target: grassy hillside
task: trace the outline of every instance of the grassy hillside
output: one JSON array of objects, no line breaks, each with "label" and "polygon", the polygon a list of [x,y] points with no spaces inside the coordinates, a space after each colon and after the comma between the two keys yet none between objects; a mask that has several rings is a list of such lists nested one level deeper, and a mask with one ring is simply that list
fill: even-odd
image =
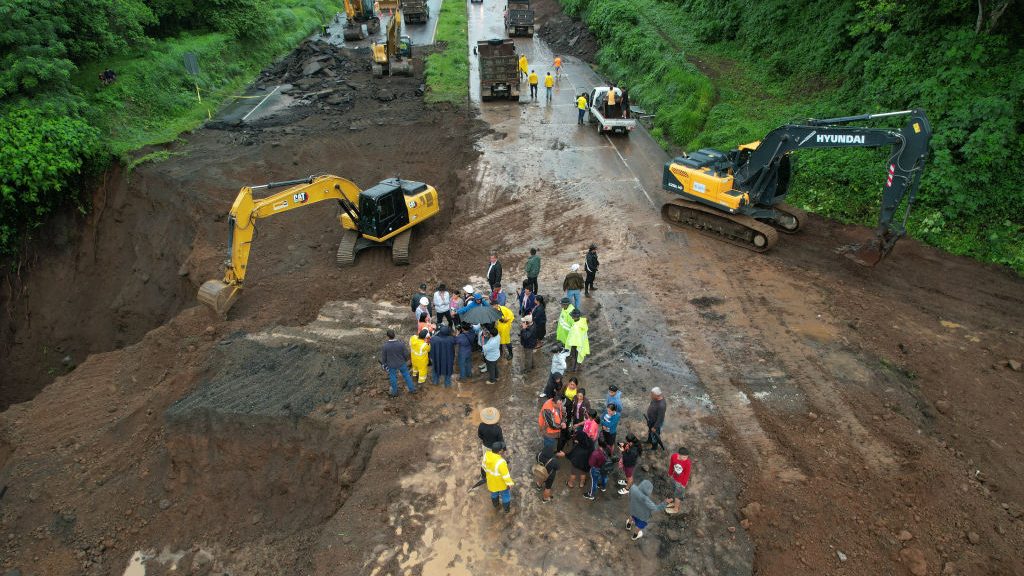
[{"label": "grassy hillside", "polygon": [[[727,148],[762,137],[770,128],[793,120],[922,107],[933,122],[932,154],[908,229],[913,236],[951,252],[1010,266],[1024,274],[1024,215],[1014,190],[1024,178],[1024,165],[1017,159],[1024,150],[1024,52],[1019,49],[1024,23],[1008,12],[998,13],[1000,1],[983,3],[988,9],[979,22],[976,4],[947,1],[914,5],[880,0],[845,0],[840,2],[707,0],[561,0],[567,11],[583,18],[602,43],[597,62],[611,78],[629,87],[636,100],[656,112],[653,133],[664,145],[692,149],[703,146]],[[790,201],[838,220],[871,225],[876,220],[884,174],[884,152],[863,150],[801,152]]]},{"label": "grassy hillside", "polygon": [[[250,82],[260,68],[286,52],[335,13],[338,3],[326,0],[220,0],[208,4],[182,0],[70,0],[57,2],[11,0],[4,9],[5,23],[0,32],[0,258],[8,259],[54,209],[71,204],[87,211],[82,188],[113,159],[146,145],[170,141],[183,131],[196,127],[226,98]],[[182,59],[186,53],[196,54],[202,72],[194,78],[187,75]],[[118,73],[116,82],[104,87],[97,77],[107,67]],[[197,101],[197,84],[204,101]]]}]

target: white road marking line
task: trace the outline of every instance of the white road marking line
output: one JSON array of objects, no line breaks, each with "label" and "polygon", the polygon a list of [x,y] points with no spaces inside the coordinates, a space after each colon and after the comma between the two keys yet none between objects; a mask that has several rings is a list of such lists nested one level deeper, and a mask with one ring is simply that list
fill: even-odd
[{"label": "white road marking line", "polygon": [[652,207],[656,207],[654,202],[646,190],[642,183],[621,153],[618,150],[614,143],[606,133],[604,135],[606,139],[615,151],[617,155],[636,181],[637,184]]},{"label": "white road marking line", "polygon": [[271,96],[281,87],[278,85],[269,93],[251,110],[242,118],[243,122],[251,115]]}]

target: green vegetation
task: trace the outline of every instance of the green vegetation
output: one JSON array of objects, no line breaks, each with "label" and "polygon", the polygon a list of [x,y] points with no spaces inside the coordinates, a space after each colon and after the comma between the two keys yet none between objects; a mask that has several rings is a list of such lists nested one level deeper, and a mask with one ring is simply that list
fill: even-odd
[{"label": "green vegetation", "polygon": [[[172,141],[180,133],[198,126],[228,96],[240,90],[261,67],[286,52],[335,12],[336,1],[323,0],[214,0],[202,3],[184,0],[9,0],[0,11],[6,20],[0,31],[0,258],[14,254],[22,237],[43,222],[55,209],[69,204],[88,209],[80,191],[90,176],[102,170],[113,156],[130,163],[126,153],[144,146]],[[187,52],[197,55],[201,73],[195,77],[187,75],[182,59]],[[103,87],[98,75],[108,67],[118,73],[116,82]],[[203,100],[197,101],[197,85]]]},{"label": "green vegetation", "polygon": [[468,98],[469,88],[468,39],[468,18],[465,3],[447,1],[442,4],[438,19],[435,41],[438,46],[444,46],[443,50],[428,56],[425,65],[425,72],[427,88],[426,101],[432,103],[445,102],[455,104],[465,104]]},{"label": "green vegetation", "polygon": [[[1024,149],[1024,50],[1024,22],[1005,9],[1013,0],[990,0],[976,3],[953,0],[919,3],[867,0],[816,2],[806,0],[561,0],[568,13],[580,15],[603,44],[597,62],[612,79],[629,87],[633,99],[656,114],[652,132],[666,148],[730,147],[758,139],[773,127],[793,120],[922,107],[933,122],[932,154],[908,228],[911,235],[950,252],[1006,265],[1024,274],[1024,213],[1016,189],[1024,179],[1024,164],[1019,159]],[[872,225],[876,219],[884,173],[884,151],[834,150],[800,153],[791,202],[841,221]]]}]

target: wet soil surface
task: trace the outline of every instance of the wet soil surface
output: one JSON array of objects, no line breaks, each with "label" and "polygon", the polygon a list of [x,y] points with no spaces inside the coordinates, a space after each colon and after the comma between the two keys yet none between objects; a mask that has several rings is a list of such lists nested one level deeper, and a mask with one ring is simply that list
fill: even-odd
[{"label": "wet soil surface", "polygon": [[[878,269],[862,269],[835,254],[835,248],[864,238],[869,231],[811,217],[806,229],[762,256],[664,225],[658,217],[661,152],[643,132],[611,140],[577,123],[571,97],[600,81],[583,61],[569,58],[554,101],[481,104],[479,122],[456,110],[426,109],[411,93],[416,79],[390,79],[401,98],[381,103],[366,72],[346,70],[354,106],[337,110],[310,99],[253,124],[198,131],[176,149],[189,155],[138,169],[146,188],[127,182],[125,199],[164,194],[190,204],[181,242],[183,255],[169,262],[133,255],[144,269],[170,268],[178,304],[149,313],[156,328],[124,349],[91,355],[28,402],[0,414],[0,568],[40,574],[121,574],[133,554],[148,574],[597,574],[1021,574],[1024,542],[1021,421],[1024,282],[1011,274],[904,240]],[[510,287],[519,283],[530,246],[542,253],[541,293],[557,301],[563,276],[593,241],[600,246],[599,289],[581,305],[590,322],[592,355],[576,375],[598,406],[609,383],[624,390],[625,415],[619,433],[640,432],[649,387],[662,386],[669,401],[665,442],[690,448],[695,468],[681,515],[656,515],[644,538],[633,543],[622,528],[627,505],[611,488],[592,502],[564,484],[569,464],[563,461],[552,503],[541,503],[528,475],[537,448],[537,394],[545,380],[550,353],[538,350],[535,370],[524,374],[521,347],[492,386],[478,376],[449,390],[430,385],[390,401],[376,356],[385,328],[412,333],[408,296],[419,282],[482,285],[488,251],[497,249]],[[415,232],[412,266],[395,269],[385,250],[364,252],[350,271],[332,267],[337,225],[329,209],[301,211],[262,222],[246,292],[225,322],[189,302],[198,283],[217,274],[225,239],[223,214],[240,185],[330,170],[367,186],[396,170],[439,187],[445,212]],[[481,489],[469,491],[478,476],[477,414],[488,404],[500,408],[515,481],[513,515],[495,514]],[[501,6],[484,4],[470,9],[470,41],[499,34]],[[636,475],[654,481],[656,500],[670,495],[666,455],[646,453]],[[96,229],[101,238],[132,238],[145,224],[102,220]],[[550,62],[554,52],[540,39],[516,39],[532,62]],[[129,291],[149,285],[111,261],[105,272]],[[75,239],[52,257],[75,263],[83,244]],[[55,314],[108,322],[55,304]],[[51,271],[43,266],[23,277],[28,286]],[[24,339],[49,337],[24,327]]]}]

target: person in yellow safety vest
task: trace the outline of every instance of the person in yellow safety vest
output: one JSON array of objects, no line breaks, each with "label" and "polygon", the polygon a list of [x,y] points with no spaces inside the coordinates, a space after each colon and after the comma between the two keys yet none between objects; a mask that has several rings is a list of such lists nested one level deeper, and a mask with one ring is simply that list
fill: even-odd
[{"label": "person in yellow safety vest", "polygon": [[561,300],[562,309],[559,317],[556,336],[558,341],[567,347],[566,341],[573,324],[572,314],[575,310],[568,297],[563,297]]},{"label": "person in yellow safety vest", "polygon": [[528,69],[529,71],[527,58],[524,53],[519,59],[519,64],[520,78],[525,79],[528,75]]},{"label": "person in yellow safety vest", "polygon": [[544,80],[544,84],[546,88],[546,101],[550,103],[552,99],[553,88],[554,84],[554,78],[549,71],[546,75]]},{"label": "person in yellow safety vest", "polygon": [[581,93],[577,98],[576,101],[578,112],[578,124],[583,125],[588,103],[587,98],[585,94]]},{"label": "person in yellow safety vest", "polygon": [[499,441],[493,443],[484,456],[482,462],[482,468],[486,475],[486,482],[493,506],[497,511],[500,499],[502,507],[506,513],[510,513],[511,495],[510,488],[515,484],[511,477],[507,463],[502,455],[506,449],[505,442]]},{"label": "person in yellow safety vest", "polygon": [[539,80],[538,76],[535,71],[536,70],[531,70],[528,79],[530,87],[530,94],[531,100],[537,100],[537,92]]},{"label": "person in yellow safety vest", "polygon": [[604,113],[607,118],[612,110],[613,110],[616,103],[616,95],[614,86],[609,86],[607,94],[607,104]]},{"label": "person in yellow safety vest", "polygon": [[430,345],[427,340],[427,330],[423,329],[417,334],[410,337],[410,359],[413,374],[417,376],[419,383],[424,383],[427,378],[428,355],[430,350]]},{"label": "person in yellow safety vest", "polygon": [[574,310],[571,315],[574,322],[566,340],[565,346],[570,348],[570,355],[568,361],[568,370],[574,372],[578,370],[579,366],[590,353],[589,340],[588,332],[589,328],[587,318],[581,316],[579,310]]},{"label": "person in yellow safety vest", "polygon": [[511,309],[500,305],[492,301],[492,306],[497,308],[502,317],[498,319],[495,324],[500,340],[500,345],[506,349],[508,361],[513,359],[513,348],[511,342],[511,332],[512,324],[515,318],[514,314]]}]

